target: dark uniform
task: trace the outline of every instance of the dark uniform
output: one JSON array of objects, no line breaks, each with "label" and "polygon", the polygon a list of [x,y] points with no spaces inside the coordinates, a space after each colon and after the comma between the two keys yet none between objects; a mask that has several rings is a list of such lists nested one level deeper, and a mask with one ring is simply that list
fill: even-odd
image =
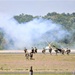
[{"label": "dark uniform", "polygon": [[33,70],[31,65],[30,72],[30,74],[28,75],[33,75]]},{"label": "dark uniform", "polygon": [[42,53],[46,54],[45,53],[45,48],[43,48]]},{"label": "dark uniform", "polygon": [[56,49],[55,51],[57,56],[58,50]]},{"label": "dark uniform", "polygon": [[65,51],[63,48],[62,51],[63,56]]},{"label": "dark uniform", "polygon": [[27,51],[26,47],[24,50],[25,54]]},{"label": "dark uniform", "polygon": [[35,53],[34,50],[33,46],[32,49],[32,51],[30,52]]},{"label": "dark uniform", "polygon": [[71,53],[70,49],[67,48],[66,53],[67,51],[67,55],[69,55],[70,51]]},{"label": "dark uniform", "polygon": [[33,59],[33,53],[31,51],[30,55],[30,59]]},{"label": "dark uniform", "polygon": [[51,55],[52,50],[53,49],[49,47],[49,51]]},{"label": "dark uniform", "polygon": [[35,53],[37,53],[37,48],[35,46]]}]

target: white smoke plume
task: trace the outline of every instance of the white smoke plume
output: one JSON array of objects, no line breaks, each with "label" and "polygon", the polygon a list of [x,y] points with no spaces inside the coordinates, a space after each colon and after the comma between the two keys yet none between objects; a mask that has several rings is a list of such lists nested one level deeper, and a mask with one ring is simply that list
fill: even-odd
[{"label": "white smoke plume", "polygon": [[[36,40],[41,38],[42,41],[44,39],[40,37],[45,36],[44,34],[49,31],[51,34],[50,33],[51,37],[50,35],[50,41],[55,40],[56,40],[56,38],[59,40],[65,37],[64,34],[68,34],[68,32],[63,29],[61,25],[54,24],[52,21],[41,18],[32,20],[32,21],[25,23],[19,24],[15,19],[10,16],[2,14],[0,14],[0,28],[2,28],[3,29],[5,33],[5,37],[8,43],[8,49],[24,49],[24,47],[31,48]],[[10,41],[10,38],[13,42],[12,46],[9,41]]]}]

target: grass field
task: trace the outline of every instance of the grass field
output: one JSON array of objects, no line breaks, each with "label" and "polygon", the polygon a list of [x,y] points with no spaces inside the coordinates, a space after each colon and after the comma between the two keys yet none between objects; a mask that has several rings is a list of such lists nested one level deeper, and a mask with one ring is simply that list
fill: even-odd
[{"label": "grass field", "polygon": [[[33,66],[33,71],[36,72],[74,72],[75,70],[75,54],[65,55],[57,54],[59,55],[52,54],[54,55],[46,54],[34,54],[34,59],[32,60],[28,60],[25,58],[23,53],[19,54],[21,53],[17,54],[12,53],[8,54],[0,54],[0,72],[29,72],[30,67]],[[47,75],[55,75],[53,74],[44,74]],[[62,74],[65,75],[72,75],[70,74]],[[20,74],[23,75],[29,75],[27,74]],[[5,75],[10,75],[8,74],[2,74]],[[39,74],[34,74],[37,75],[41,75]],[[12,75],[14,74],[9,74]],[[16,73],[15,75],[17,75]],[[18,75],[20,75],[19,73]],[[57,75],[59,75],[58,73]],[[62,75],[61,73],[60,75]]]},{"label": "grass field", "polygon": [[[43,72],[42,73],[38,72],[39,73],[35,72],[34,71],[33,75],[75,75],[75,74],[71,73],[71,72],[59,73],[55,73]],[[6,73],[2,74],[0,73],[2,75],[31,75],[28,73],[17,73],[19,72],[15,73],[14,72],[12,73]]]},{"label": "grass field", "polygon": [[[36,75],[73,75],[71,74],[33,74]],[[3,75],[30,75],[28,74],[0,74]]]}]

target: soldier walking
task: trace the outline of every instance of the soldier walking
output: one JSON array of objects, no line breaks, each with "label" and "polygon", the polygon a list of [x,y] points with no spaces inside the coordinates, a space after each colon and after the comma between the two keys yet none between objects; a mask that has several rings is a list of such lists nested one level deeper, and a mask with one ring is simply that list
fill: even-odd
[{"label": "soldier walking", "polygon": [[35,53],[37,53],[37,48],[35,46],[35,50],[34,48]]},{"label": "soldier walking", "polygon": [[27,48],[25,46],[24,52],[26,53],[27,52]]},{"label": "soldier walking", "polygon": [[34,50],[33,46],[31,52],[34,53],[35,53]]},{"label": "soldier walking", "polygon": [[31,61],[33,58],[33,54],[34,53],[30,52],[30,57]]},{"label": "soldier walking", "polygon": [[52,48],[50,46],[49,48],[49,52],[52,56],[51,51],[52,53]]}]

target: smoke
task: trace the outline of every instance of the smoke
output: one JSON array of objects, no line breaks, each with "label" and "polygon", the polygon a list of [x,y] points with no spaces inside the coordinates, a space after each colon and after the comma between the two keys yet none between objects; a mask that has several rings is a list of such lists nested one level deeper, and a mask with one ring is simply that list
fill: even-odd
[{"label": "smoke", "polygon": [[40,40],[45,41],[46,41],[47,38],[45,39],[44,39],[46,35],[47,32],[47,37],[48,37],[48,34],[50,38],[49,39],[51,42],[53,40],[54,41],[63,39],[67,34],[70,34],[65,30],[63,29],[61,25],[58,25],[54,23],[50,20],[48,20],[41,18],[37,19],[37,18],[29,22],[25,23],[19,24],[15,19],[8,15],[0,14],[0,28],[2,28],[4,30],[5,34],[5,38],[7,41],[7,46],[6,44],[7,49],[23,49],[25,47],[30,48],[35,45],[34,44],[34,43],[38,43]]}]

